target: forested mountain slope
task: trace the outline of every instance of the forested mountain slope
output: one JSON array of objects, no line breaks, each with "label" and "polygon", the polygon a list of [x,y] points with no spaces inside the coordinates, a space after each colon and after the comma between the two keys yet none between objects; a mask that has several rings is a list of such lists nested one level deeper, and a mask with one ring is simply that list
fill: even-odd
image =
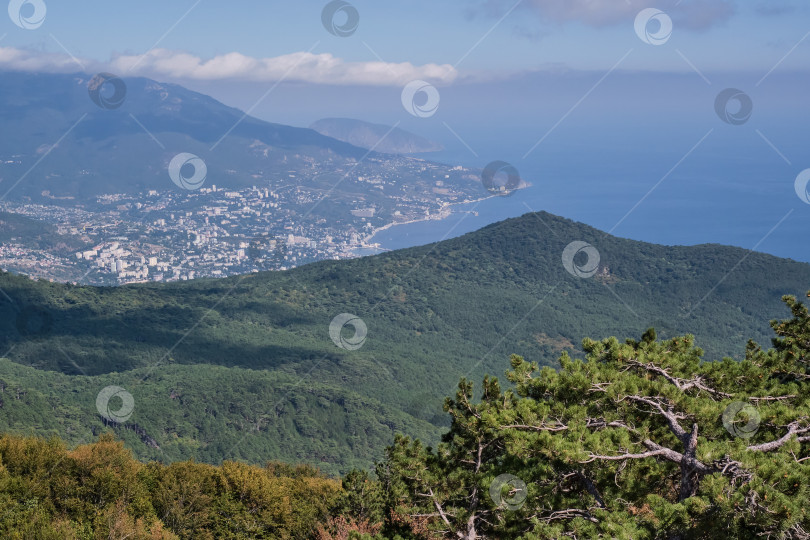
[{"label": "forested mountain slope", "polygon": [[[430,440],[438,435],[445,420],[439,406],[463,375],[476,380],[486,373],[502,373],[504,359],[515,353],[544,365],[554,365],[562,350],[581,357],[581,340],[587,336],[637,336],[652,325],[663,338],[692,332],[710,359],[741,357],[746,339],[769,342],[768,320],[780,315],[782,294],[803,294],[810,282],[810,265],[725,246],[667,247],[612,237],[585,225],[541,212],[508,220],[452,240],[356,260],[315,263],[284,272],[262,273],[218,280],[97,288],[38,282],[8,274],[0,275],[0,333],[3,353],[11,362],[0,364],[0,377],[39,404],[26,409],[28,418],[11,417],[12,406],[0,407],[0,427],[18,431],[59,434],[72,442],[87,440],[103,425],[94,405],[95,393],[110,384],[126,388],[136,401],[132,421],[157,442],[166,459],[193,457],[207,461],[280,459],[324,464],[333,473],[372,460],[399,430]],[[584,279],[566,271],[562,257],[566,246],[575,241],[589,242],[599,253],[599,265],[594,276]],[[331,321],[341,313],[355,314],[369,329],[360,349],[339,348],[328,334]],[[138,456],[156,457],[155,451],[131,431],[123,434]]]}]

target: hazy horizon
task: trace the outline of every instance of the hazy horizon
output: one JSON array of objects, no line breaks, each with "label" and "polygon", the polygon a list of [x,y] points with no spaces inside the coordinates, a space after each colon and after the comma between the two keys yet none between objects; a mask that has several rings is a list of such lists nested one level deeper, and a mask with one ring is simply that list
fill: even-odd
[{"label": "hazy horizon", "polygon": [[[6,23],[0,43],[0,69],[42,72],[108,71],[122,78],[142,76],[186,86],[266,121],[304,127],[324,117],[347,117],[399,127],[443,144],[446,150],[423,158],[480,168],[498,159],[511,163],[533,186],[505,201],[487,201],[478,210],[481,216],[456,226],[452,219],[422,236],[419,225],[384,232],[384,247],[412,245],[411,237],[434,241],[457,232],[532,210],[551,211],[630,238],[669,244],[725,243],[810,262],[810,253],[802,248],[803,231],[810,226],[810,206],[796,196],[795,179],[809,164],[807,131],[810,46],[804,21],[810,7],[800,1],[624,1],[593,3],[584,0],[460,1],[436,5],[425,0],[404,4],[302,2],[294,5],[249,3],[238,8],[195,1],[166,5],[152,0],[134,5],[97,6],[82,13],[62,6],[22,2],[18,20]],[[715,101],[728,88],[738,89],[753,105],[753,112],[739,123],[721,120]],[[414,114],[403,106],[403,90],[415,79],[434,88],[436,102],[426,114]],[[427,95],[418,91],[410,97],[417,106]],[[731,98],[726,112],[733,115],[739,103]]]}]

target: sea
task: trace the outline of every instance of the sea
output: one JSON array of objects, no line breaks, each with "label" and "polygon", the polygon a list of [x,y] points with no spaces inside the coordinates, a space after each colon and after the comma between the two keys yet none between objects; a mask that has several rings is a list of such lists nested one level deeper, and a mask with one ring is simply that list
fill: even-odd
[{"label": "sea", "polygon": [[511,163],[531,186],[507,196],[454,207],[454,213],[445,220],[413,223],[389,228],[372,238],[386,250],[422,245],[463,235],[492,223],[536,211],[545,211],[596,227],[620,237],[666,245],[726,244],[810,263],[810,205],[800,198],[794,184],[802,171],[810,167],[810,138],[806,131],[787,133],[772,126],[731,126],[720,122],[680,127],[660,133],[645,126],[610,133],[575,130],[549,136],[545,126],[504,137],[470,136],[462,142],[450,140],[445,151],[417,156],[431,161],[482,168],[495,159]]}]

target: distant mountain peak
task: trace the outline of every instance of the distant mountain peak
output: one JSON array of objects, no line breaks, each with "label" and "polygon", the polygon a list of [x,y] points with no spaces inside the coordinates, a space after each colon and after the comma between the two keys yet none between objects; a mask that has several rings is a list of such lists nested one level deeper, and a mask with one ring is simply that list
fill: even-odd
[{"label": "distant mountain peak", "polygon": [[[99,194],[113,192],[133,192],[166,186],[165,164],[177,153],[190,152],[215,162],[212,169],[240,169],[240,176],[229,179],[246,186],[256,182],[251,175],[258,171],[274,171],[288,153],[304,156],[311,161],[323,162],[330,159],[353,161],[364,155],[365,150],[320,134],[310,129],[271,123],[250,116],[213,98],[177,85],[139,77],[127,77],[120,103],[111,108],[93,102],[92,94],[100,83],[91,75],[82,73],[58,74],[5,71],[0,78],[0,120],[4,127],[0,135],[0,180],[5,190],[42,156],[40,149],[61,141],[37,168],[9,194],[11,199],[29,197],[36,200],[40,191],[49,190],[58,195],[80,195],[91,200]],[[256,157],[247,146],[256,139],[276,150],[273,155]],[[56,184],[48,180],[56,175],[66,181]],[[110,152],[125,147],[126,151]]]},{"label": "distant mountain peak", "polygon": [[396,154],[406,154],[436,152],[445,149],[442,145],[402,129],[381,124],[377,124],[355,119],[343,118],[324,118],[312,124],[310,128],[323,135],[366,149],[374,148],[377,152]]}]

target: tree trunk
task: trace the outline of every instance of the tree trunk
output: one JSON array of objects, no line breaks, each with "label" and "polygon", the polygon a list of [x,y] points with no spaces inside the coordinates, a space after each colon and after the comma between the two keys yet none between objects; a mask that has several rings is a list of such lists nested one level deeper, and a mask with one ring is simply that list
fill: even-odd
[{"label": "tree trunk", "polygon": [[476,513],[478,502],[478,489],[474,487],[471,497],[471,501],[470,508],[471,512],[467,522],[467,531],[464,540],[474,540],[478,539],[476,528]]},{"label": "tree trunk", "polygon": [[697,463],[696,456],[698,426],[696,422],[692,427],[692,431],[684,442],[684,448],[683,457],[680,464],[681,472],[681,481],[679,497],[679,502],[695,495],[699,487],[700,475],[696,467]]}]

